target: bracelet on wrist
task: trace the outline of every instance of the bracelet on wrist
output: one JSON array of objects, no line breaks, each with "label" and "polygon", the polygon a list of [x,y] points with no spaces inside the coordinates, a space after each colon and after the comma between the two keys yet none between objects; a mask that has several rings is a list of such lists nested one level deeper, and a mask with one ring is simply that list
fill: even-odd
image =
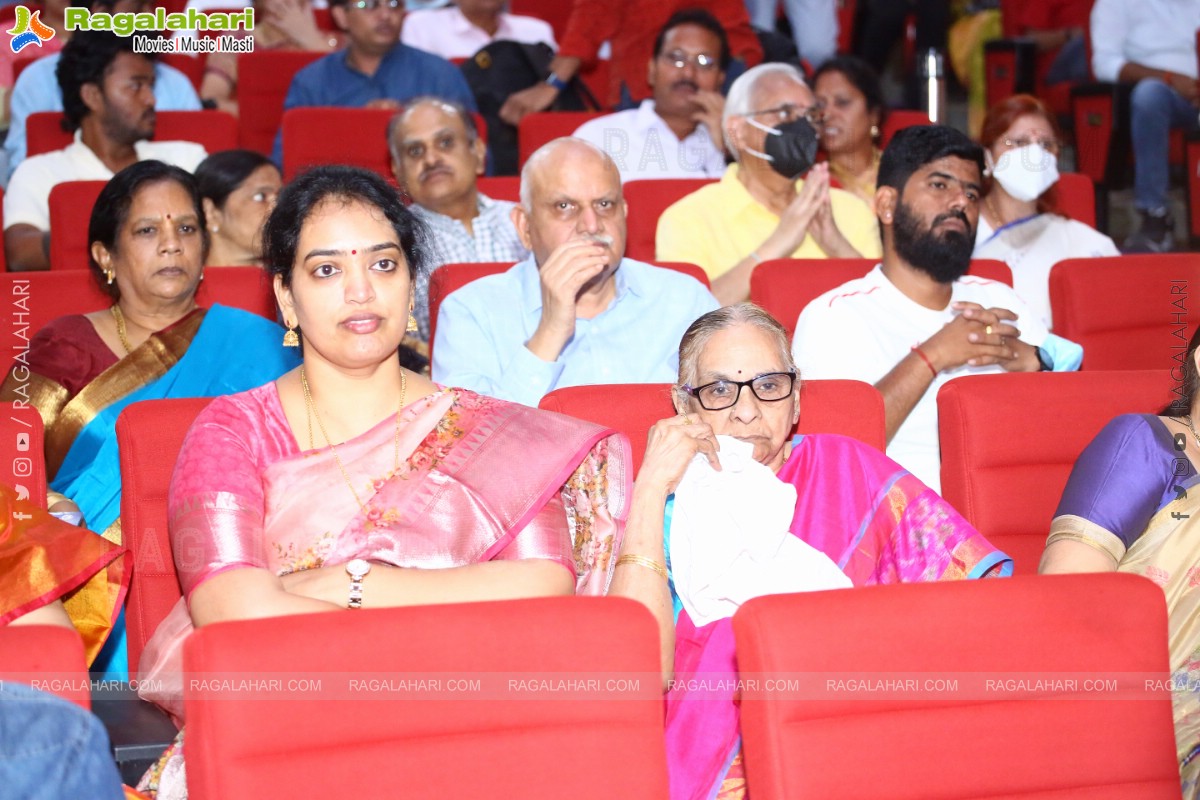
[{"label": "bracelet on wrist", "polygon": [[568,87],[568,82],[559,77],[555,73],[551,72],[544,82],[560,93]]},{"label": "bracelet on wrist", "polygon": [[616,566],[621,566],[627,564],[635,565],[652,570],[659,575],[665,580],[670,581],[669,574],[664,565],[650,558],[631,554],[621,555],[616,562]]},{"label": "bracelet on wrist", "polygon": [[921,360],[928,366],[935,378],[936,378],[939,373],[932,362],[919,346],[913,346],[911,349],[912,352],[918,355]]}]

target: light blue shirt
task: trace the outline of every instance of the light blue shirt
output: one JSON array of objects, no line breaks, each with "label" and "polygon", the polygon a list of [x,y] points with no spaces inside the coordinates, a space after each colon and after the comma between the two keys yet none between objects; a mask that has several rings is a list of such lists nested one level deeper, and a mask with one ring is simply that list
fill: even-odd
[{"label": "light blue shirt", "polygon": [[698,280],[678,272],[625,258],[615,274],[616,295],[608,309],[592,319],[577,319],[575,333],[555,362],[545,362],[525,347],[541,320],[542,300],[538,270],[531,256],[503,273],[478,279],[448,296],[441,305],[433,350],[432,378],[437,382],[532,406],[557,387],[592,384],[673,382],[677,376],[679,342],[687,327],[698,317],[720,306],[711,294]]},{"label": "light blue shirt", "polygon": [[[34,112],[63,110],[62,96],[56,73],[61,53],[56,53],[37,60],[26,67],[18,78],[11,95],[11,121],[4,147],[6,162],[3,172],[3,180],[6,187],[14,169],[25,159],[27,151],[25,121]],[[200,100],[189,79],[181,71],[162,63],[155,63],[155,88],[156,109],[162,111],[192,111],[201,109]]]}]

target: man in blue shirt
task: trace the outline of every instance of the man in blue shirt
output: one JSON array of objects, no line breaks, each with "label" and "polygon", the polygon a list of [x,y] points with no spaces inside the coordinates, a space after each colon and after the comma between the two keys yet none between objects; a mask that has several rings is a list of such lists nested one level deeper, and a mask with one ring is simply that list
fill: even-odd
[{"label": "man in blue shirt", "polygon": [[[284,109],[307,106],[379,107],[399,109],[405,101],[418,96],[431,95],[458,102],[471,111],[477,110],[473,94],[459,70],[446,60],[400,43],[398,39],[404,16],[403,0],[330,0],[329,5],[333,21],[347,33],[347,47],[320,59],[299,71],[293,79],[284,103]],[[281,130],[276,137],[272,160],[282,166],[282,134]]]},{"label": "man in blue shirt", "polygon": [[[28,116],[34,112],[63,110],[62,96],[56,75],[60,54],[56,53],[37,60],[27,66],[18,77],[11,94],[11,121],[4,147],[6,162],[0,174],[6,187],[14,170],[25,158],[27,153],[25,123]],[[155,109],[161,111],[192,111],[201,109],[201,102],[190,80],[180,71],[161,62],[155,62]],[[91,3],[73,1],[72,5],[86,5],[94,12],[118,13],[127,12],[136,13],[148,11],[151,7],[149,0],[105,0]]]},{"label": "man in blue shirt", "polygon": [[546,393],[563,386],[603,383],[671,382],[676,379],[679,339],[693,319],[719,306],[703,284],[681,273],[625,258],[626,212],[619,172],[608,154],[582,139],[562,138],[545,145],[533,155],[522,170],[521,203],[511,214],[522,243],[534,254],[502,274],[481,278],[449,295],[441,306],[433,352],[433,378],[437,382],[535,406]]}]

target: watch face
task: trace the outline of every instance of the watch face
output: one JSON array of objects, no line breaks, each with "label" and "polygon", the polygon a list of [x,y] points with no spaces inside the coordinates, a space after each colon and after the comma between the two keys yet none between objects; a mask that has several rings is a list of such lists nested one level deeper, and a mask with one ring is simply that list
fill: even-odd
[{"label": "watch face", "polygon": [[365,576],[371,570],[371,563],[363,559],[354,559],[346,564],[346,570],[349,575],[356,578]]}]

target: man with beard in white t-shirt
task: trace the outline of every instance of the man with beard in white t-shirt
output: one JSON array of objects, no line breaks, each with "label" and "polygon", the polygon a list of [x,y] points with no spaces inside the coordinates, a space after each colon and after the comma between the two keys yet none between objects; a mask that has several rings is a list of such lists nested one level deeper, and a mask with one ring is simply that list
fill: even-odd
[{"label": "man with beard in white t-shirt", "polygon": [[979,213],[983,150],[963,133],[943,125],[907,128],[896,135],[881,158],[875,203],[883,241],[883,261],[864,277],[844,284],[811,302],[800,315],[792,348],[804,379],[847,378],[873,383],[883,396],[886,414],[887,454],[940,493],[940,461],[936,399],[938,388],[957,376],[1008,371],[1075,370],[1082,360],[1082,348],[1051,333],[1008,285],[967,275]]}]

